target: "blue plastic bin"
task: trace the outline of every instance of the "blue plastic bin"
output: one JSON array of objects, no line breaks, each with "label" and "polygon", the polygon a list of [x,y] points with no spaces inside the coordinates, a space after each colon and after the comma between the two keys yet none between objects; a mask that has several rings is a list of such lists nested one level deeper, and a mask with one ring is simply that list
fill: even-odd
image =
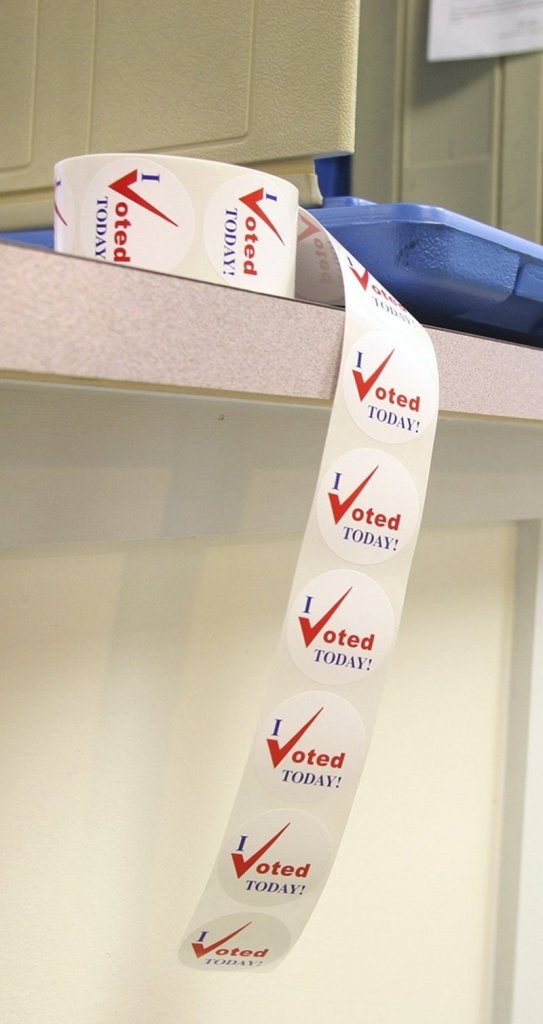
[{"label": "blue plastic bin", "polygon": [[376,204],[352,197],[339,197],[326,200],[324,207],[311,211],[334,237],[366,267],[418,320],[427,325],[543,347],[543,247],[442,208],[408,203]]},{"label": "blue plastic bin", "polygon": [[[418,320],[427,325],[543,347],[543,247],[443,208],[409,203],[377,204],[353,197],[334,197],[326,200],[323,207],[311,211],[329,232],[371,272]],[[53,231],[6,232],[0,238],[53,248]]]}]

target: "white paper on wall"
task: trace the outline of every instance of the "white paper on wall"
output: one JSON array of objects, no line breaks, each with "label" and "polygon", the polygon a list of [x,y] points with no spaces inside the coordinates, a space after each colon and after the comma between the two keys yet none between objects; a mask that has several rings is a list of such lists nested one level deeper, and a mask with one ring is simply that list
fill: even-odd
[{"label": "white paper on wall", "polygon": [[543,48],[543,0],[430,0],[427,55],[429,61],[438,61],[500,56],[537,50]]}]

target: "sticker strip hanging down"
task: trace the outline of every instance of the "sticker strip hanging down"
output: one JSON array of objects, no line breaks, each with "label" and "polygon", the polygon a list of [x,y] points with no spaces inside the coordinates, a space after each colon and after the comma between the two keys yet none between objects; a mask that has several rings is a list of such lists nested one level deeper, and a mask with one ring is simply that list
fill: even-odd
[{"label": "sticker strip hanging down", "polygon": [[180,945],[181,963],[200,970],[273,969],[284,958],[304,928],[323,889],[337,851],[364,764],[384,680],[397,632],[424,502],[438,412],[438,375],[434,350],[427,333],[401,305],[305,211],[300,211],[296,271],[296,296],[306,300],[345,305],[345,326],[340,370],[323,457],[265,701],[240,787],[212,874]]},{"label": "sticker strip hanging down", "polygon": [[320,470],[263,709],[235,803],[211,877],[179,948],[181,963],[201,970],[266,969],[275,967],[291,948],[305,926],[326,882],[349,814],[371,736],[380,695],[397,631],[424,501],[438,411],[438,377],[434,351],[427,333],[407,311],[305,211],[298,211],[298,190],[285,180],[249,168],[170,155],[113,153],[70,157],[55,166],[55,249],[61,252],[281,296],[296,296],[305,300],[346,306],[340,371]]}]

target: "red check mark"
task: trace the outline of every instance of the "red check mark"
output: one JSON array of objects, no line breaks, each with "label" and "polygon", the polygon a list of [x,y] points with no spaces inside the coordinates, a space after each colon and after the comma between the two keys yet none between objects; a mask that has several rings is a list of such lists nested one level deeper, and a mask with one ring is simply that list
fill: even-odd
[{"label": "red check mark", "polygon": [[[264,200],[264,189],[261,188],[240,198],[240,202],[244,203],[256,216],[260,218],[267,227],[278,237],[282,244],[284,244],[282,237],[276,227],[266,213],[259,204]],[[270,198],[270,194],[266,194],[266,198]]]},{"label": "red check mark", "polygon": [[286,830],[290,826],[290,821],[260,848],[246,860],[240,852],[235,852],[231,854],[235,870],[238,878],[244,874],[258,861]]},{"label": "red check mark", "polygon": [[137,169],[109,184],[109,187],[123,197],[134,202],[151,213],[165,220],[175,226],[178,224],[162,212],[133,190],[132,186],[137,182]]},{"label": "red check mark", "polygon": [[275,768],[281,762],[298,743],[301,738],[310,727],[323,710],[322,706],[285,744],[281,747],[276,738],[268,738],[267,742],[272,762]]},{"label": "red check mark", "polygon": [[211,952],[230,940],[250,925],[253,922],[248,922],[248,923],[224,937],[213,943],[205,947],[202,942],[191,943],[195,954],[199,958],[206,954]]},{"label": "red check mark", "polygon": [[394,348],[389,354],[365,381],[360,369],[355,369],[352,371],[360,400],[363,401],[382,373],[394,352]]},{"label": "red check mark", "polygon": [[367,269],[364,269],[362,276],[349,260],[349,265],[352,272],[362,287],[364,291],[366,291],[369,279],[369,273]]},{"label": "red check mark", "polygon": [[350,592],[353,587],[349,587],[347,591],[336,601],[314,625],[311,624],[308,616],[299,616],[299,621],[304,639],[305,646],[308,647],[323,629]]},{"label": "red check mark", "polygon": [[320,230],[319,226],[312,223],[300,213],[300,222],[304,225],[304,229],[298,236],[297,241],[300,242],[311,236],[311,235],[319,232]]},{"label": "red check mark", "polygon": [[339,498],[336,492],[327,492],[332,510],[334,521],[337,524],[354,503],[373,476],[379,467],[377,465],[370,473],[342,503]]}]

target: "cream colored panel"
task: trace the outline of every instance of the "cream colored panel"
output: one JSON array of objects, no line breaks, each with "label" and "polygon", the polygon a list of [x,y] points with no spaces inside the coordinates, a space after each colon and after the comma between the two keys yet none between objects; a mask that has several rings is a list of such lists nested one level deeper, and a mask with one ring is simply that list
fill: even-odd
[{"label": "cream colored panel", "polygon": [[453,161],[423,166],[417,165],[404,168],[402,194],[402,201],[440,206],[483,222],[496,225],[498,224],[497,209],[496,183],[488,160],[483,159],[474,161],[463,160],[460,167]]},{"label": "cream colored panel", "polygon": [[170,148],[175,146],[228,140],[244,134],[248,129],[253,21],[253,0],[240,0],[228,5],[228,17],[222,17],[226,6],[218,0],[202,0],[196,5],[167,0],[159,5],[153,0],[118,0],[113,4],[99,0],[98,9],[91,123],[90,150],[95,151]]},{"label": "cream colored panel", "polygon": [[506,60],[504,71],[503,148],[503,161],[501,187],[501,227],[537,242],[543,241],[543,76],[543,56],[539,53],[532,53]]},{"label": "cream colored panel", "polygon": [[[14,152],[20,153],[22,139],[32,155],[27,168],[0,172],[0,229],[48,226],[52,221],[52,175],[54,162],[70,155],[103,149],[168,151],[244,164],[261,164],[351,151],[354,146],[354,116],[359,0],[330,4],[329,0],[165,0],[153,6],[149,0],[129,4],[126,0],[40,0],[37,54],[27,52],[15,79],[29,83],[35,75],[34,120],[29,122],[30,87],[25,85],[22,114],[17,106],[9,108],[5,129]],[[24,17],[10,0],[4,36],[7,41]]]},{"label": "cream colored panel", "polygon": [[[33,122],[31,128],[31,160],[25,167],[0,170],[0,230],[28,226],[46,226],[51,223],[51,189],[54,162],[61,157],[84,151],[88,144],[88,103],[90,83],[90,63],[94,33],[94,0],[52,0],[42,1],[39,6],[37,46],[35,50],[27,49],[20,73],[22,79],[35,82]],[[12,108],[2,126],[3,133],[9,139],[20,131],[20,119],[16,110]],[[8,40],[11,33],[11,21],[6,17],[6,36],[0,40],[0,46],[9,50]],[[17,8],[16,0],[10,6]]]},{"label": "cream colored panel", "polygon": [[427,15],[426,4],[419,4],[409,15],[406,37],[407,51],[404,101],[406,113],[404,128],[402,200],[440,205],[491,223],[497,221],[498,150],[501,97],[501,70],[499,62],[491,60],[430,63],[425,60]]},{"label": "cream colored panel", "polygon": [[[426,42],[428,5],[426,0],[392,1],[365,0],[362,6],[356,144],[352,192],[378,202],[411,202],[439,205],[490,223],[499,223],[503,84],[503,60],[489,60],[428,63],[426,59]],[[524,107],[515,104],[515,117],[524,116]]]},{"label": "cream colored panel", "polygon": [[[35,81],[34,116],[32,131],[32,161],[23,171],[13,170],[0,173],[0,188],[2,192],[48,187],[52,180],[52,165],[55,160],[86,147],[88,138],[88,104],[90,81],[90,63],[94,34],[94,0],[73,0],[69,3],[59,0],[47,3],[42,1],[39,6],[37,46],[35,52],[28,49],[21,70],[21,78]],[[3,127],[8,138],[18,130],[18,116],[13,110]]]},{"label": "cream colored panel", "polygon": [[363,0],[360,17],[356,120],[356,142],[352,165],[352,193],[379,203],[397,201],[400,197],[402,122],[401,99],[403,84],[405,10],[403,2],[396,0]]},{"label": "cream colored panel", "polygon": [[297,553],[299,536],[214,538],[144,543],[53,545],[4,555],[0,575],[2,672],[0,677],[1,831],[2,1004],[10,1024],[291,1024],[482,1024],[490,1019],[487,1002],[492,940],[510,646],[515,528],[509,525],[423,530],[417,550],[399,639],[367,764],[338,858],[317,909],[298,944],[279,969],[252,982],[240,974],[220,981],[179,965],[176,946],[215,857],[257,719]]},{"label": "cream colored panel", "polygon": [[426,62],[427,0],[364,0],[361,11],[356,140],[353,168],[353,193],[378,202],[414,202],[442,206],[540,243],[543,239],[543,59],[539,52],[496,59]]},{"label": "cream colored panel", "polygon": [[0,170],[17,167],[27,164],[31,158],[33,118],[34,82],[34,61],[37,33],[37,0],[3,0],[0,15],[0,124],[2,128],[0,147]]}]

